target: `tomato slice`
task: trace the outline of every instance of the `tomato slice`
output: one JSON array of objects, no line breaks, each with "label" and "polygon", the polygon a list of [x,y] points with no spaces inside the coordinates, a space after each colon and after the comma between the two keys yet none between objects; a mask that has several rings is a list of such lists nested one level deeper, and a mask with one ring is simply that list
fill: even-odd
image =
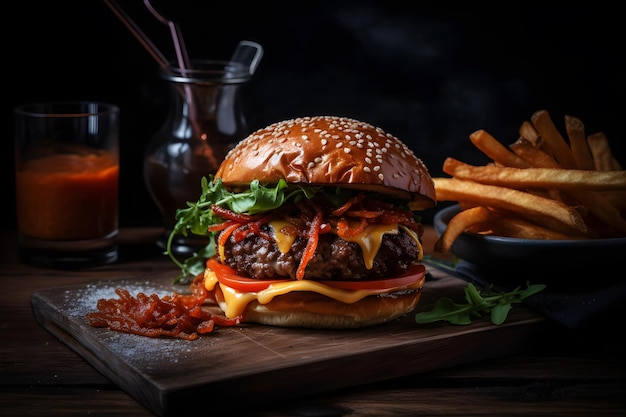
[{"label": "tomato slice", "polygon": [[357,290],[362,290],[373,289],[371,290],[390,289],[400,287],[404,287],[413,284],[423,278],[425,274],[425,269],[424,265],[419,264],[411,266],[403,275],[391,278],[378,280],[335,281],[329,281],[323,280],[317,281],[323,284],[337,288]]},{"label": "tomato slice", "polygon": [[[387,279],[377,280],[342,281],[324,280],[316,281],[334,288],[357,290],[374,290],[389,289],[411,285],[424,277],[425,273],[425,268],[422,264],[412,265],[403,275]],[[284,280],[261,280],[244,277],[239,275],[231,268],[218,262],[216,258],[211,258],[207,263],[208,268],[214,271],[217,277],[218,281],[229,287],[242,292],[258,292],[263,290],[272,284],[277,283],[294,281],[290,279]]]},{"label": "tomato slice", "polygon": [[225,285],[241,292],[258,292],[263,290],[273,283],[286,282],[291,280],[262,280],[249,278],[238,275],[235,270],[226,265],[219,263],[216,258],[212,258],[207,261],[207,267],[213,271],[214,271],[217,277],[218,281]]}]

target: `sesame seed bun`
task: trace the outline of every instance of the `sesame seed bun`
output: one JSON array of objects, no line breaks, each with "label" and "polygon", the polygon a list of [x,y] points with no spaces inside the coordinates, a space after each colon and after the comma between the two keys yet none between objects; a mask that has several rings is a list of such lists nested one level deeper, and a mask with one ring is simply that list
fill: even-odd
[{"label": "sesame seed bun", "polygon": [[323,116],[297,118],[274,123],[251,134],[230,151],[216,173],[214,178],[220,178],[225,186],[236,187],[247,186],[253,178],[267,184],[277,183],[281,178],[290,183],[303,183],[315,185],[332,185],[364,189],[392,195],[408,200],[412,210],[422,210],[434,206],[436,201],[434,184],[425,165],[407,146],[396,137],[373,125],[346,117]]}]

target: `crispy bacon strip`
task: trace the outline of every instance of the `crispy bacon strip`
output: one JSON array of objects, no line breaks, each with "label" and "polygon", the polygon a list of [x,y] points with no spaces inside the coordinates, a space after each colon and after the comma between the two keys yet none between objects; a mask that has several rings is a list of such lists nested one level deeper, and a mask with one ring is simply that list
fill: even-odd
[{"label": "crispy bacon strip", "polygon": [[306,266],[314,254],[317,247],[321,227],[323,219],[323,214],[322,210],[318,208],[315,216],[309,226],[307,233],[308,241],[296,273],[296,278],[301,281],[304,277]]},{"label": "crispy bacon strip", "polygon": [[223,246],[227,243],[226,242],[232,233],[241,226],[241,224],[235,221],[231,221],[233,222],[228,222],[228,225],[224,228],[222,233],[219,236],[219,245]]},{"label": "crispy bacon strip", "polygon": [[149,296],[139,292],[135,298],[127,290],[119,288],[115,290],[119,299],[100,299],[97,304],[98,311],[87,314],[88,323],[94,327],[107,327],[116,331],[151,337],[170,337],[191,340],[197,339],[199,334],[204,334],[212,332],[217,324],[223,326],[232,326],[241,323],[242,317],[230,319],[223,316],[211,314],[202,309],[202,305],[209,295],[203,284],[203,274],[199,274],[190,286],[191,294],[187,295],[174,294],[159,298],[155,293]]},{"label": "crispy bacon strip", "polygon": [[344,219],[340,220],[337,224],[337,232],[338,236],[344,239],[350,238],[355,236],[362,232],[366,229],[369,224],[368,217],[362,217],[357,227],[350,227],[350,223]]},{"label": "crispy bacon strip", "polygon": [[240,223],[246,223],[254,220],[255,216],[238,213],[236,213],[224,207],[213,204],[210,209],[217,215],[225,219],[230,220],[236,221]]},{"label": "crispy bacon strip", "polygon": [[360,193],[354,197],[349,200],[341,206],[332,211],[332,215],[340,217],[341,216],[345,213],[354,205],[361,202],[365,198],[364,194]]},{"label": "crispy bacon strip", "polygon": [[236,241],[240,241],[244,239],[247,235],[251,233],[259,236],[266,240],[270,241],[274,240],[272,236],[266,232],[262,230],[262,226],[268,222],[272,216],[268,215],[256,221],[254,221],[244,224],[233,232],[233,237],[234,235]]}]

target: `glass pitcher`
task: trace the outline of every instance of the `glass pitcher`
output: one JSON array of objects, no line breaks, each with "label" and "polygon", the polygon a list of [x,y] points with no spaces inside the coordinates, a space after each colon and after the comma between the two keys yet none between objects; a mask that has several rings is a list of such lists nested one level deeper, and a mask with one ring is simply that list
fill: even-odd
[{"label": "glass pitcher", "polygon": [[[175,216],[177,209],[187,207],[187,201],[197,201],[201,193],[201,178],[215,173],[227,152],[242,139],[249,134],[242,101],[242,88],[250,81],[254,71],[250,64],[236,61],[197,60],[191,62],[190,68],[184,69],[173,66],[161,71],[160,76],[170,84],[171,102],[168,115],[160,130],[153,137],[146,151],[144,162],[144,178],[148,191],[161,213],[165,231],[156,243],[165,250],[170,233],[176,222]],[[208,244],[205,238],[193,235],[186,237],[178,235],[171,245],[175,255],[190,255]]]}]

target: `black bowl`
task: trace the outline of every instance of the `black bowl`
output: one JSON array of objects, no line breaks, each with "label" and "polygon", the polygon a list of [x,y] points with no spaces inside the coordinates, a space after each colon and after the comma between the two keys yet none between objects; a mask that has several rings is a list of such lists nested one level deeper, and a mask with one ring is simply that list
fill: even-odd
[{"label": "black bowl", "polygon": [[[609,265],[620,265],[626,255],[626,238],[595,239],[579,240],[547,240],[525,239],[487,235],[482,235],[466,232],[457,237],[451,248],[451,252],[461,259],[478,266],[487,268],[496,267],[501,269],[504,265],[509,270],[519,270],[530,271],[536,268],[575,271],[580,268],[587,270],[594,267],[606,269]],[[433,220],[435,229],[439,236],[444,232],[450,219],[461,210],[457,204],[436,212]]]}]

